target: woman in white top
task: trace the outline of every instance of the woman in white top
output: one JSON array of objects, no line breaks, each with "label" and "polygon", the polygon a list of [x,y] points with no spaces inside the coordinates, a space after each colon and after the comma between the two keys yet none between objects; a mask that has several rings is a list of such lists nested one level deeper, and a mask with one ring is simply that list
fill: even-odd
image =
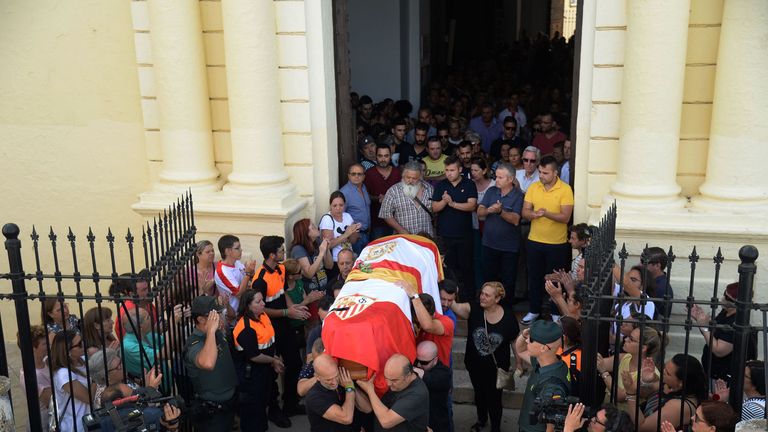
[{"label": "woman in white top", "polygon": [[59,333],[54,338],[51,347],[50,363],[53,371],[53,384],[56,406],[55,414],[59,425],[58,431],[67,432],[77,430],[83,431],[82,417],[90,412],[90,395],[95,393],[96,387],[95,383],[89,391],[86,375],[85,364],[83,360],[84,350],[84,345],[82,337],[70,329]]},{"label": "woman in white top", "polygon": [[329,202],[330,206],[329,212],[322,216],[318,225],[321,231],[322,238],[328,240],[332,253],[335,273],[338,273],[337,266],[339,252],[343,249],[352,249],[352,244],[358,240],[359,235],[358,233],[361,226],[359,223],[354,223],[352,216],[344,211],[346,200],[343,193],[339,191],[335,191],[330,196]]}]

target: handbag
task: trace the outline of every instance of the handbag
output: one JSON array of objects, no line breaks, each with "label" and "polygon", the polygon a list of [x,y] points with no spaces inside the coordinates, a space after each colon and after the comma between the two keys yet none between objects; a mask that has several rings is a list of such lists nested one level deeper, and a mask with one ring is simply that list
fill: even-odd
[{"label": "handbag", "polygon": [[[495,358],[494,352],[491,352],[492,359],[497,370],[496,383],[496,388],[500,390],[506,389],[513,390],[515,389],[515,382],[513,373],[503,369],[499,367]],[[484,323],[486,336],[490,342],[490,339],[487,327],[487,320],[485,317],[485,311],[484,314]]]},{"label": "handbag", "polygon": [[63,418],[66,413],[67,408],[71,400],[72,396],[70,395],[62,410],[61,409],[59,414],[58,419],[53,414],[55,411],[54,404],[55,404],[53,396],[49,400],[49,411],[50,415],[49,417],[48,432],[61,432],[61,422]]}]

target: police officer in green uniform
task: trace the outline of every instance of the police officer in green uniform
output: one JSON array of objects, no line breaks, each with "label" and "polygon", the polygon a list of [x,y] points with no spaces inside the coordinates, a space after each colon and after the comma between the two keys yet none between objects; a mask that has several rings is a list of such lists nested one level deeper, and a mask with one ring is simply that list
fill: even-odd
[{"label": "police officer in green uniform", "polygon": [[236,398],[237,377],[228,342],[220,327],[219,307],[216,296],[200,296],[193,300],[191,312],[195,327],[193,332],[187,339],[184,350],[184,362],[192,385],[193,395],[191,414],[195,426],[198,431],[226,432],[232,430],[236,408]]},{"label": "police officer in green uniform", "polygon": [[538,398],[544,400],[568,397],[570,388],[568,367],[556,353],[562,344],[562,328],[557,324],[551,321],[540,320],[532,323],[529,329],[525,329],[518,337],[515,343],[517,355],[531,365],[533,371],[527,383],[519,418],[519,430],[523,432],[541,432],[554,430],[554,425],[539,423],[529,415],[534,402]]}]

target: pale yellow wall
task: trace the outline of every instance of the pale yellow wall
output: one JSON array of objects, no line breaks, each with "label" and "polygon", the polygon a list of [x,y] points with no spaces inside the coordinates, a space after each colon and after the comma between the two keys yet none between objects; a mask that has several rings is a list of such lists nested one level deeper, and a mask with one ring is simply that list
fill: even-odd
[{"label": "pale yellow wall", "polygon": [[[303,1],[293,1],[274,1],[277,29],[278,59],[278,73],[280,84],[280,105],[283,127],[282,133],[285,156],[285,167],[301,197],[313,199],[313,182],[307,180],[313,178],[312,133],[310,118],[309,75],[306,30],[305,5]],[[224,33],[221,11],[221,2],[216,0],[199,0],[206,62],[215,152],[215,161],[224,181],[231,170],[232,159],[226,75],[226,61],[224,55]],[[155,181],[162,165],[162,155],[152,68],[151,31],[146,1],[133,0],[131,4],[134,34],[136,42],[136,63],[138,67],[147,142],[147,157],[150,162],[150,180]]]},{"label": "pale yellow wall", "polygon": [[[109,223],[117,236],[124,236],[126,227],[140,228],[141,218],[130,209],[139,192],[149,187],[138,82],[136,73],[130,3],[101,0],[79,0],[76,6],[63,4],[57,0],[5,0],[0,3],[0,120],[0,170],[3,174],[0,186],[0,223],[15,222],[21,226],[25,267],[28,272],[34,270],[29,235],[33,223],[45,238],[50,224],[59,232],[60,252],[65,271],[72,271],[65,231],[70,225],[81,243],[77,253],[87,258],[85,236],[90,225],[102,243]],[[15,334],[15,319],[6,300],[0,306],[6,336]],[[0,255],[0,273],[7,271],[7,261],[4,251]],[[3,280],[0,284],[0,292],[10,292],[10,284]],[[91,273],[90,262],[83,259],[81,271]],[[96,250],[100,257],[107,257],[106,248],[99,246]],[[38,313],[33,313],[33,322],[39,321]],[[124,265],[127,261],[119,257],[119,264]],[[108,271],[108,263],[104,262],[103,271]]]},{"label": "pale yellow wall", "polygon": [[[582,80],[587,67],[591,76],[587,94],[579,96],[589,98],[588,111],[579,111],[579,116],[586,115],[588,125],[584,135],[579,136],[579,145],[588,149],[577,152],[581,155],[576,164],[577,175],[582,176],[584,191],[581,200],[577,200],[577,217],[583,220],[599,211],[603,204],[603,200],[615,178],[618,162],[619,121],[622,96],[622,82],[625,44],[627,0],[595,0],[585,2],[587,9],[594,9],[594,18],[584,21],[585,31],[593,31],[594,43],[586,42],[582,49],[592,51],[592,64],[582,64]],[[699,185],[704,181],[718,44],[723,0],[692,0],[690,12],[678,164],[677,181],[682,188],[682,195],[686,197],[697,195]]]}]

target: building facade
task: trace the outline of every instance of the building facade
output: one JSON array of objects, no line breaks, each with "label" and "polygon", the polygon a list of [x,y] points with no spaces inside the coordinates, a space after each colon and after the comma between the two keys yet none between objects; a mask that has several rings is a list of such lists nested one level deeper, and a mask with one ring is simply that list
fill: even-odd
[{"label": "building facade", "polygon": [[[124,1],[78,0],[76,7],[65,7],[55,0],[29,2],[13,0],[0,3],[0,54],[3,58],[0,116],[3,221],[14,221],[25,227],[67,226],[84,235],[89,226],[102,237],[108,228],[137,227],[170,204],[181,191],[193,190],[200,239],[215,240],[225,232],[240,235],[247,256],[259,259],[258,239],[265,234],[288,234],[295,220],[306,216],[316,220],[327,210],[327,196],[338,187],[339,161],[333,1],[170,0]],[[737,247],[750,242],[768,254],[768,176],[761,175],[762,163],[768,159],[768,86],[761,73],[768,69],[768,3],[762,0],[584,0],[581,11],[577,119],[575,134],[575,221],[597,221],[607,202],[619,203],[619,236],[635,254],[646,244],[673,247],[682,266],[693,244],[707,261],[721,245],[726,259],[722,280],[736,280]],[[758,282],[768,268],[760,263]]]}]

